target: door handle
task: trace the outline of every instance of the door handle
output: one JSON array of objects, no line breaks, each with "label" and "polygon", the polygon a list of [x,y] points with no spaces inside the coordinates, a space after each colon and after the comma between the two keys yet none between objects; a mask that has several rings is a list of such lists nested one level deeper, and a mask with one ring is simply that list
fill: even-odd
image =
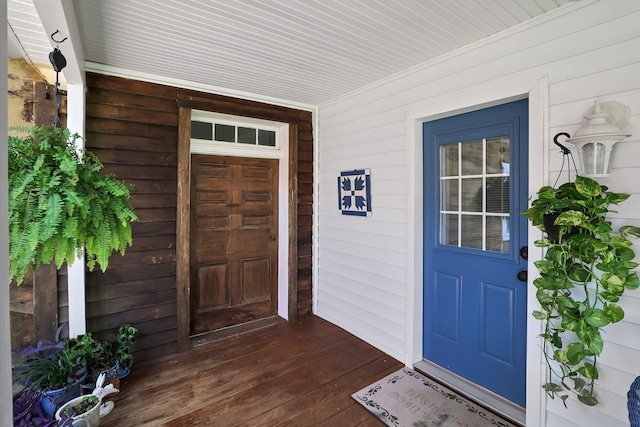
[{"label": "door handle", "polygon": [[518,280],[525,282],[527,282],[528,276],[528,271],[526,270],[521,270],[521,271],[517,273],[517,276]]},{"label": "door handle", "polygon": [[276,239],[276,235],[274,234],[270,234],[269,236],[270,240],[275,241]]},{"label": "door handle", "polygon": [[528,260],[528,246],[522,246],[520,249],[519,253],[521,257],[525,260]]}]

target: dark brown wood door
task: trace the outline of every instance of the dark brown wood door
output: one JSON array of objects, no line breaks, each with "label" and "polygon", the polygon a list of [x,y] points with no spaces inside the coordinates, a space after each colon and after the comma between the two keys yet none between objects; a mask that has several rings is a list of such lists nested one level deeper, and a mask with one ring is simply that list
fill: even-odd
[{"label": "dark brown wood door", "polygon": [[248,322],[277,314],[277,305],[278,161],[274,159],[262,159],[200,155],[193,155],[191,162],[191,229],[190,242],[191,334],[198,334]]}]

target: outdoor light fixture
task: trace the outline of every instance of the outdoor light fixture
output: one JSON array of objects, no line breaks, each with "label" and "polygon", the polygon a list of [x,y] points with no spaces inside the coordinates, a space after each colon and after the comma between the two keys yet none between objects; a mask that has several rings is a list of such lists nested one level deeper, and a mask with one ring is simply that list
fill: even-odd
[{"label": "outdoor light fixture", "polygon": [[575,145],[582,167],[582,175],[593,177],[607,177],[611,175],[610,171],[613,148],[617,142],[631,135],[620,130],[629,124],[630,112],[629,107],[615,101],[601,103],[596,100],[594,106],[587,111],[583,117],[583,125],[568,141]]}]

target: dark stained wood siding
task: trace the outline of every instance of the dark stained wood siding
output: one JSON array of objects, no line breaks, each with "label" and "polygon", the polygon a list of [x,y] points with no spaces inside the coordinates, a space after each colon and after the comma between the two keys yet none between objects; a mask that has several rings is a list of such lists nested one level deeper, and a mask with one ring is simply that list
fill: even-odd
[{"label": "dark stained wood siding", "polygon": [[312,302],[311,277],[313,138],[311,113],[287,108],[109,76],[89,74],[87,80],[86,148],[96,153],[105,166],[104,170],[135,185],[132,195],[132,202],[140,221],[133,224],[133,246],[127,249],[126,255],[114,254],[105,273],[98,271],[87,273],[87,329],[101,339],[112,338],[114,329],[123,323],[133,323],[139,330],[139,337],[135,345],[136,363],[177,352],[176,238],[178,113],[177,95],[212,99],[230,106],[227,114],[237,114],[245,107],[260,108],[264,111],[292,114],[297,118],[299,131],[298,188],[298,218],[297,311],[299,316],[311,313]]},{"label": "dark stained wood siding", "polygon": [[312,313],[312,232],[313,226],[312,222],[313,204],[313,131],[311,117],[309,120],[299,122],[298,133],[299,142],[298,149],[298,218],[297,269],[298,291],[297,300],[298,316],[303,316]]}]

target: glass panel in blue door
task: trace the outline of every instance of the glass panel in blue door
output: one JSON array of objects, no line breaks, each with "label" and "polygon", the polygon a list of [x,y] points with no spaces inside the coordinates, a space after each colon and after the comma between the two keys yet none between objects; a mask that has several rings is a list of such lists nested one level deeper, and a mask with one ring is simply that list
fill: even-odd
[{"label": "glass panel in blue door", "polygon": [[[496,137],[460,142],[440,146],[440,198],[441,216],[448,222],[440,227],[441,244],[452,244],[459,247],[506,253],[510,251],[509,238],[510,234],[509,209],[509,177],[510,173],[509,162],[509,134]],[[452,217],[457,218],[458,224],[452,228]],[[453,237],[452,232],[462,234]]]}]

